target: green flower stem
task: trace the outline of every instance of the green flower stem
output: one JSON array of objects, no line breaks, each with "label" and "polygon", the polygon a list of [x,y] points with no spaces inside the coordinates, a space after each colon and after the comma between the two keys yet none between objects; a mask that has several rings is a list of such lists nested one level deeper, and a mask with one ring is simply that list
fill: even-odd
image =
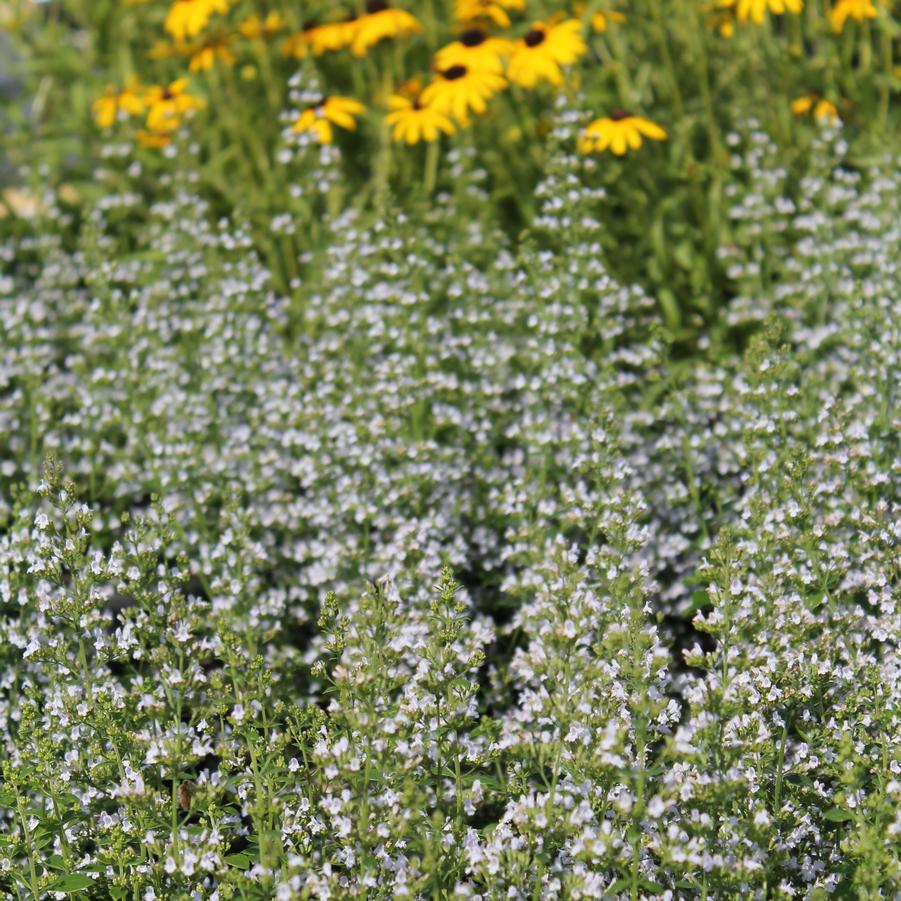
[{"label": "green flower stem", "polygon": [[661,57],[665,70],[676,116],[680,120],[684,117],[685,111],[684,102],[679,84],[679,80],[669,45],[667,23],[663,20],[661,4],[655,0],[650,3],[652,17],[655,25],[654,31]]},{"label": "green flower stem", "polygon": [[870,71],[872,58],[872,37],[870,23],[868,19],[864,19],[860,26],[859,45],[858,73],[862,75],[866,74]]},{"label": "green flower stem", "polygon": [[884,23],[880,29],[880,41],[882,53],[883,74],[880,90],[878,119],[883,133],[887,131],[891,96],[891,85],[894,78],[893,43],[892,33]]},{"label": "green flower stem", "polygon": [[35,901],[41,897],[38,878],[35,863],[35,854],[31,834],[28,825],[28,820],[21,794],[16,791],[16,803],[25,839],[25,849],[27,854],[31,886],[32,893]]},{"label": "green flower stem", "polygon": [[440,151],[440,138],[428,143],[426,150],[424,177],[424,191],[427,197],[431,196],[435,188]]}]

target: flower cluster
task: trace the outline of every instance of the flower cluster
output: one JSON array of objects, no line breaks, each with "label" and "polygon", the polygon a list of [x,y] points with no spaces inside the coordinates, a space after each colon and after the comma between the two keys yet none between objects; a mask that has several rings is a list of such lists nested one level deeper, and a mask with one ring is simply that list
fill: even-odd
[{"label": "flower cluster", "polygon": [[[589,105],[561,99],[530,231],[517,242],[485,214],[486,174],[462,149],[449,157],[455,189],[432,208],[375,217],[358,208],[321,216],[325,250],[303,256],[292,292],[280,292],[247,224],[207,206],[192,165],[157,180],[151,196],[128,147],[111,145],[96,175],[104,190],[72,243],[66,208],[48,191],[33,218],[3,226],[0,320],[10,352],[0,362],[0,765],[0,885],[12,898],[82,892],[113,898],[484,897],[880,897],[901,881],[901,662],[899,658],[897,428],[901,180],[892,159],[852,168],[840,128],[825,127],[802,176],[785,165],[778,145],[753,121],[729,134],[728,239],[716,250],[733,286],[728,304],[691,357],[661,339],[658,297],[615,278],[603,260],[614,187],[591,182],[596,163],[574,153]],[[308,177],[319,184],[330,163],[308,156]],[[289,226],[266,219],[274,242]]]},{"label": "flower cluster", "polygon": [[163,86],[153,85],[143,89],[136,83],[131,83],[121,90],[110,87],[106,94],[94,101],[93,110],[96,121],[101,127],[110,128],[120,117],[145,116],[146,127],[137,132],[138,141],[145,147],[163,147],[171,142],[173,132],[177,130],[185,118],[195,111],[204,108],[205,101],[189,92],[187,79],[181,78]]},{"label": "flower cluster", "polygon": [[[602,34],[611,23],[625,21],[620,13],[579,9],[579,17],[568,17],[562,9],[525,27],[510,19],[524,12],[524,3],[511,0],[486,3],[477,0],[455,3],[453,22],[440,23],[443,31],[456,30],[456,37],[436,49],[429,65],[434,75],[426,85],[419,74],[395,85],[376,101],[388,105],[386,118],[395,141],[406,143],[432,142],[472,124],[472,117],[485,115],[490,100],[509,85],[530,90],[544,84],[558,90],[564,87],[564,69],[580,60],[589,49],[583,36],[584,25]],[[227,20],[232,0],[174,0],[162,23],[172,42],[160,41],[148,52],[151,60],[187,59],[190,73],[208,72],[217,66],[234,66],[239,54],[253,59],[268,53],[268,45],[280,40],[282,57],[300,62],[345,54],[359,61],[384,44],[416,36],[433,47],[437,32],[434,12],[428,30],[416,16],[383,0],[370,0],[362,13],[339,9],[304,22],[299,30],[291,30],[288,16],[272,10],[263,18],[253,14],[231,25]],[[143,114],[149,107],[148,130],[138,134],[143,146],[165,146],[189,106],[184,79],[179,77],[169,89],[153,89],[143,96],[133,83],[120,90],[112,87],[94,103],[95,120],[103,128],[109,128],[121,117]],[[356,118],[368,109],[362,99],[331,93],[305,107],[294,123],[295,131],[311,133],[320,144],[334,141],[334,127],[356,131]],[[583,150],[605,149],[602,142],[582,142]],[[163,109],[159,95],[166,94],[169,106]],[[245,70],[254,78],[256,68],[251,64]]]},{"label": "flower cluster", "polygon": [[[667,337],[688,349],[717,319],[734,289],[718,248],[730,241],[731,136],[754,116],[801,178],[820,134],[840,124],[854,159],[868,160],[898,139],[898,5],[882,0],[833,0],[815,4],[792,0],[664,0],[636,5],[614,0],[457,0],[443,4],[420,0],[310,0],[302,5],[256,0],[112,0],[107,4],[80,4],[59,29],[46,4],[17,4],[5,42],[11,44],[33,102],[12,117],[21,130],[7,142],[11,168],[0,160],[0,212],[33,206],[35,195],[49,188],[66,195],[73,226],[89,215],[102,184],[114,184],[110,197],[135,189],[149,201],[127,212],[127,228],[147,223],[157,180],[189,172],[197,195],[219,216],[234,216],[246,226],[279,294],[296,294],[307,263],[325,255],[330,231],[322,225],[348,209],[373,210],[396,204],[408,215],[470,191],[472,171],[484,172],[482,204],[469,208],[481,221],[496,220],[511,236],[533,226],[542,213],[532,191],[549,177],[558,135],[567,131],[568,148],[585,157],[577,179],[586,191],[605,191],[609,202],[588,212],[602,220],[604,264],[622,284],[642,284],[661,306]],[[34,184],[6,186],[18,164],[33,166]],[[99,180],[94,161],[104,159]]]}]

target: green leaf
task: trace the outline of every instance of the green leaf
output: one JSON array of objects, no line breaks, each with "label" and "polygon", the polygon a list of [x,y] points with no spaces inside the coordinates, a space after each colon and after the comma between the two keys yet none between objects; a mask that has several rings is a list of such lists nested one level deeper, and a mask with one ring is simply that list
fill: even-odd
[{"label": "green leaf", "polygon": [[806,788],[813,788],[813,783],[809,776],[805,774],[789,773],[784,776],[784,782],[789,785],[802,786]]},{"label": "green leaf", "polygon": [[688,612],[693,613],[703,610],[712,606],[709,595],[706,589],[698,589],[691,593],[691,601]]},{"label": "green leaf", "polygon": [[692,267],[694,255],[694,249],[689,239],[684,239],[673,246],[673,258],[680,267],[687,270]]},{"label": "green leaf", "polygon": [[94,885],[95,881],[90,877],[80,874],[71,874],[54,881],[48,888],[52,891],[71,893],[83,890]]},{"label": "green leaf", "polygon": [[825,819],[831,822],[839,823],[846,822],[853,819],[854,817],[852,813],[846,809],[838,807],[833,807],[824,814]]},{"label": "green leaf", "polygon": [[119,886],[115,887],[111,887],[109,890],[110,897],[117,900],[126,897],[128,890],[124,887]]},{"label": "green leaf", "polygon": [[807,598],[806,605],[810,611],[815,611],[825,603],[825,597],[823,592],[817,592]]},{"label": "green leaf", "polygon": [[56,831],[44,826],[38,826],[35,830],[32,836],[32,844],[35,848],[40,849],[46,846],[52,842]]},{"label": "green leaf", "polygon": [[678,329],[681,323],[681,314],[675,294],[669,288],[663,287],[658,290],[658,300],[663,315],[667,325],[670,329]]},{"label": "green leaf", "polygon": [[241,853],[226,855],[224,858],[225,863],[232,867],[242,870],[245,870],[249,868],[251,862],[249,857],[245,854]]}]

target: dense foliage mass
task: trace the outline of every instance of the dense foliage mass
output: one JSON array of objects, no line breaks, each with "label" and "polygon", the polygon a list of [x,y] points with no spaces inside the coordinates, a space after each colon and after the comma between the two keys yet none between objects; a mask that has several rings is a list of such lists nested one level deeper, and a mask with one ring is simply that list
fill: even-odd
[{"label": "dense foliage mass", "polygon": [[[898,374],[901,369],[901,173],[888,149],[891,122],[820,122],[788,149],[768,110],[716,116],[716,164],[697,172],[671,135],[620,164],[582,153],[597,90],[587,84],[544,95],[531,175],[509,174],[528,212],[512,214],[492,149],[455,122],[454,144],[424,158],[429,191],[413,190],[403,163],[367,172],[360,146],[257,135],[291,191],[260,181],[229,182],[252,151],[217,157],[215,124],[184,116],[164,147],[139,147],[127,134],[77,139],[69,115],[93,118],[90,90],[120,28],[171,17],[207,3],[207,19],[250,11],[250,5],[184,0],[125,11],[63,3],[88,61],[60,59],[80,76],[65,84],[34,48],[61,26],[35,29],[17,46],[39,73],[33,160],[9,150],[22,175],[0,221],[0,895],[25,899],[511,898],[893,898],[901,889],[901,655]],[[822,54],[848,52],[860,105],[881,102],[883,83],[846,49],[893,34],[889,6],[838,1],[830,13],[804,11]],[[800,12],[799,2],[676,3],[675,45],[710,16],[718,31],[702,37],[768,53],[800,36],[760,29],[758,11]],[[642,48],[659,33],[637,4],[617,24]],[[645,87],[672,102],[679,62],[659,87],[653,66]],[[284,88],[299,95],[311,79],[353,75],[307,69]],[[50,124],[64,129],[67,155],[48,145]],[[522,2],[482,3],[515,19]],[[510,124],[486,112],[471,132]],[[692,88],[678,92],[691,121]],[[90,165],[90,190],[72,178]],[[136,29],[125,49],[148,42]],[[650,234],[638,253],[628,237]]]},{"label": "dense foliage mass", "polygon": [[[326,244],[320,223],[347,207],[380,209],[384,219],[395,206],[432,205],[437,194],[465,189],[458,160],[461,153],[485,174],[484,207],[509,235],[531,225],[540,209],[533,192],[551,161],[547,139],[564,109],[574,122],[567,149],[586,158],[578,181],[607,195],[591,212],[604,227],[603,262],[620,282],[644,284],[669,332],[685,340],[714,325],[734,286],[717,252],[733,238],[728,213],[733,175],[729,134],[754,116],[778,147],[780,164],[796,176],[806,170],[812,140],[823,124],[842,122],[854,166],[867,167],[899,139],[892,101],[901,89],[901,7],[890,0],[554,0],[51,0],[0,0],[0,27],[14,39],[29,102],[0,111],[0,135],[9,132],[10,154],[31,169],[31,191],[42,194],[49,183],[77,223],[87,208],[129,189],[154,200],[157,181],[175,167],[188,166],[213,216],[238,216],[281,294],[291,294],[307,272],[306,257]],[[97,179],[97,161],[103,157],[110,180]],[[0,205],[5,184],[0,163]]]}]

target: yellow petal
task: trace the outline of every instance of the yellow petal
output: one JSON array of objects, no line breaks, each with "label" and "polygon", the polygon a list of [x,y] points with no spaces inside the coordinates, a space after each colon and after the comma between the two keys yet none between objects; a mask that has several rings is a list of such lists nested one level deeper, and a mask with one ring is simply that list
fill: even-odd
[{"label": "yellow petal", "polygon": [[635,117],[633,123],[638,132],[649,138],[656,140],[665,140],[667,135],[664,129],[649,120],[639,117]]}]

